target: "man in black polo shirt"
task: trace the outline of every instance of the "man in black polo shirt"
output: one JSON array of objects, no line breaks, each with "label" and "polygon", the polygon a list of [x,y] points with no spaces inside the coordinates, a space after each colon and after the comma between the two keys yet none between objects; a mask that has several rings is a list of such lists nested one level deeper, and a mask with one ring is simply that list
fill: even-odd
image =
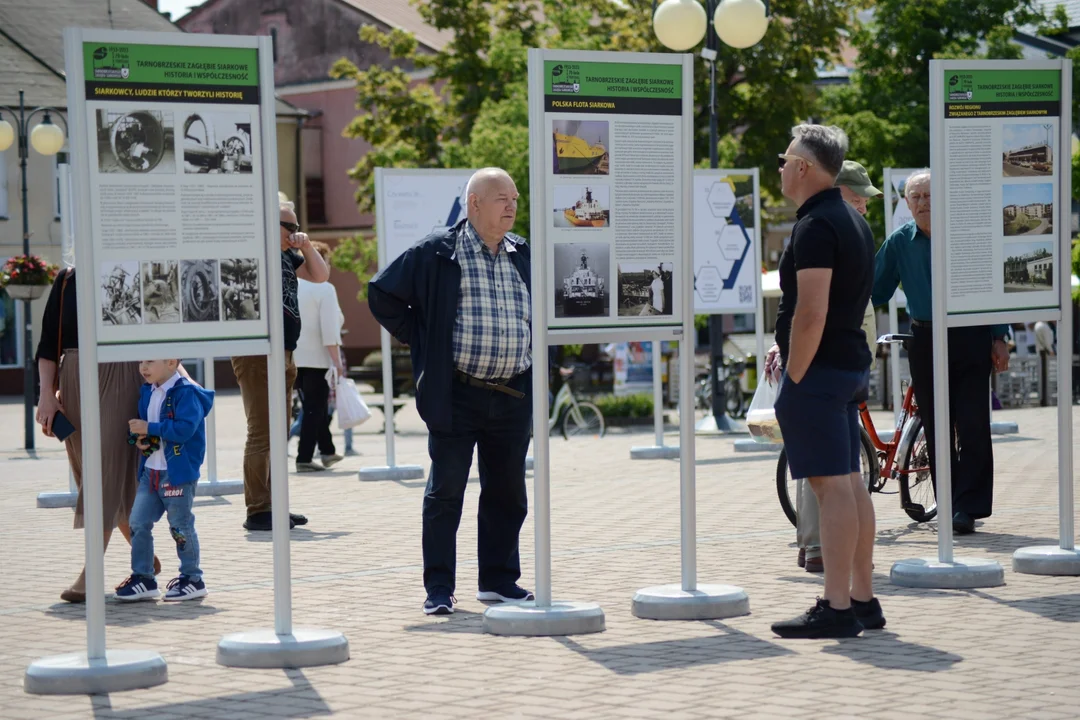
[{"label": "man in black polo shirt", "polygon": [[808,478],[820,505],[822,553],[825,571],[825,597],[800,617],[771,626],[780,637],[851,637],[886,624],[879,604],[872,592],[872,556],[875,531],[874,509],[860,475],[860,436],[858,404],[867,397],[871,357],[861,325],[873,283],[874,241],[869,226],[834,186],[847,149],[847,137],[839,128],[802,124],[792,129],[794,139],[779,159],[783,194],[798,205],[797,221],[779,267],[782,294],[776,325],[776,338],[784,370],[775,407],[793,477]]}]

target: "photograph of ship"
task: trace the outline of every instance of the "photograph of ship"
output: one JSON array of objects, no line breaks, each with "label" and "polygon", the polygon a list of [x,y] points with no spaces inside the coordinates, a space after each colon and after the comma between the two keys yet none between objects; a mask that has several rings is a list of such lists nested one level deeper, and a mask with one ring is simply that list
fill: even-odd
[{"label": "photograph of ship", "polygon": [[220,304],[218,286],[217,260],[184,260],[182,264],[181,279],[183,322],[207,322],[220,320]]},{"label": "photograph of ship", "polygon": [[554,190],[554,228],[602,228],[610,226],[610,187],[602,185],[555,185]]},{"label": "photograph of ship", "polygon": [[142,308],[140,288],[139,263],[135,261],[112,262],[103,262],[100,267],[100,275],[102,286],[102,320],[104,324],[113,326],[135,324],[142,324]]},{"label": "photograph of ship", "polygon": [[602,121],[554,120],[552,124],[553,132],[553,170],[555,174],[578,174],[609,175],[609,122]]},{"label": "photograph of ship", "polygon": [[240,173],[249,174],[253,172],[253,156],[254,152],[251,133],[252,127],[251,117],[246,113],[229,112],[215,113],[200,112],[186,117],[183,128],[184,172],[190,174],[229,174]]},{"label": "photograph of ship", "polygon": [[96,130],[99,173],[137,173],[174,174],[176,170],[175,159],[173,117],[173,112],[154,110],[117,111],[98,109],[96,113]]},{"label": "photograph of ship", "polygon": [[142,263],[142,286],[143,304],[145,311],[145,322],[149,324],[168,323],[178,323],[181,319],[178,263],[174,261],[151,261]]},{"label": "photograph of ship", "polygon": [[618,263],[618,316],[672,315],[673,290],[672,286],[673,270],[673,262],[661,262],[656,264],[644,263]]},{"label": "photograph of ship", "polygon": [[1038,242],[1006,244],[1003,248],[1004,264],[1004,292],[1009,293],[1053,290],[1054,285],[1053,242],[1048,240]]},{"label": "photograph of ship", "polygon": [[1003,185],[1003,231],[1005,236],[1027,235],[1032,236],[1049,234],[1053,232],[1053,186],[1050,182],[1036,184],[1017,184]]},{"label": "photograph of ship", "polygon": [[610,246],[605,243],[569,243],[554,245],[555,318],[578,317],[605,317],[609,315],[610,299],[608,278],[610,265]]},{"label": "photograph of ship", "polygon": [[258,260],[254,258],[245,259],[222,259],[220,264],[221,286],[221,304],[225,321],[250,320],[258,320],[260,316],[260,301],[258,289]]},{"label": "photograph of ship", "polygon": [[1049,176],[1053,174],[1053,147],[1054,125],[1049,123],[1036,124],[1006,124],[1002,126],[1003,177]]}]

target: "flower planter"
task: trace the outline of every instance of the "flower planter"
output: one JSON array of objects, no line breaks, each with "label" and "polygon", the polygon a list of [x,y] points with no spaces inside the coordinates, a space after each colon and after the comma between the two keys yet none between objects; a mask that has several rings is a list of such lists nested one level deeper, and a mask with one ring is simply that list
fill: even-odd
[{"label": "flower planter", "polygon": [[17,300],[33,300],[42,296],[50,286],[48,285],[27,285],[9,284],[4,289],[11,298]]}]

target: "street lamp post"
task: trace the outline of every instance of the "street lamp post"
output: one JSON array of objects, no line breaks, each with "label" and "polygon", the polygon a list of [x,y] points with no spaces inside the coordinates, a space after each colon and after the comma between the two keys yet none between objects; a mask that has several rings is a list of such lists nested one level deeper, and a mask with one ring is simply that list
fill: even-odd
[{"label": "street lamp post", "polygon": [[[706,40],[701,54],[709,68],[710,87],[709,96],[709,135],[710,169],[718,169],[718,135],[716,63],[720,42],[737,49],[751,47],[761,40],[768,26],[768,4],[759,0],[705,0],[705,7],[697,0],[663,0],[659,5],[653,0],[653,27],[658,40],[669,49],[680,52],[689,50]],[[726,415],[726,394],[718,372],[724,358],[722,315],[709,315],[709,330],[711,353],[712,394],[711,403],[717,431],[732,432],[741,429]]]},{"label": "street lamp post", "polygon": [[[27,164],[30,145],[41,155],[54,156],[62,149],[66,138],[66,123],[60,110],[50,107],[38,107],[27,113],[25,107],[24,92],[20,89],[18,109],[0,105],[0,152],[7,150],[17,138],[21,174],[22,236],[23,254],[28,256],[30,252],[29,242],[30,236],[27,191]],[[31,299],[25,299],[23,316],[24,328],[23,357],[24,363],[24,416],[25,448],[32,451],[35,447],[34,436],[34,391],[35,385],[32,346],[32,328]],[[52,122],[50,113],[54,113],[65,125],[64,131]],[[43,115],[41,122],[30,132],[30,122],[39,114]],[[14,128],[3,116],[3,111],[9,112],[15,122]]]}]

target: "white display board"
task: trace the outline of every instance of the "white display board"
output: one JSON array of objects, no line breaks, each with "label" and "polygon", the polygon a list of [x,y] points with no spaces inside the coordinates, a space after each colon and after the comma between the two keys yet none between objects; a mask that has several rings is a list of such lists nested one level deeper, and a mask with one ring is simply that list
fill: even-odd
[{"label": "white display board", "polygon": [[400,169],[376,168],[376,210],[377,214],[376,233],[383,252],[380,257],[380,269],[391,263],[409,248],[428,235],[454,225],[467,216],[467,199],[465,195],[467,184],[474,171],[462,169]]},{"label": "white display board", "polygon": [[695,170],[693,181],[694,294],[695,304],[694,312],[698,314],[748,314],[759,312],[761,276],[760,257],[760,201],[758,169]]}]

